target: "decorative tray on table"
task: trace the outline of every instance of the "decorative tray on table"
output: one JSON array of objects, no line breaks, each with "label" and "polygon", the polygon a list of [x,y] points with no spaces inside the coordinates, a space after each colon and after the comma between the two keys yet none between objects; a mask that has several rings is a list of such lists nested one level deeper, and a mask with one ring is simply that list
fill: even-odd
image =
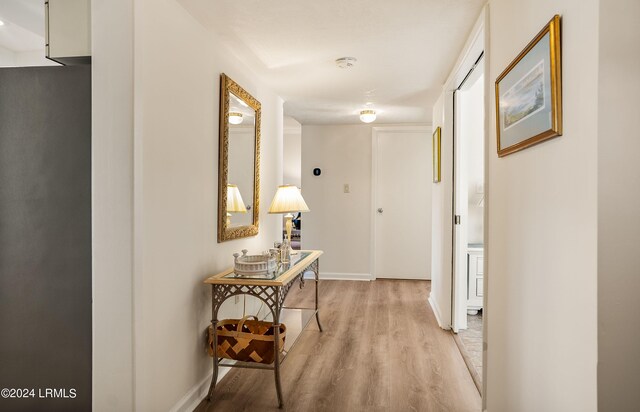
[{"label": "decorative tray on table", "polygon": [[268,275],[274,273],[277,267],[277,261],[275,257],[268,254],[258,255],[247,255],[247,250],[243,249],[241,255],[234,253],[234,272],[237,276],[246,277],[255,277]]}]

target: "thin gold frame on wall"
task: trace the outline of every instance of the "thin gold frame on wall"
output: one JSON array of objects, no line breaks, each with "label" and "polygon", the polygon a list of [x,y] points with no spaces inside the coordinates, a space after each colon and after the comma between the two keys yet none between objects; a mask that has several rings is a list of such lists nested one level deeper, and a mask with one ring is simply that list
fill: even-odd
[{"label": "thin gold frame on wall", "polygon": [[436,183],[441,182],[441,127],[437,127],[432,136],[432,160],[433,182]]},{"label": "thin gold frame on wall", "polygon": [[[223,73],[220,78],[220,108],[219,157],[218,205],[218,243],[230,240],[243,238],[257,235],[259,231],[260,187],[260,141],[261,103],[230,78]],[[254,163],[254,176],[253,217],[253,224],[244,226],[230,228],[226,227],[227,221],[227,192],[228,176],[229,126],[227,113],[229,112],[229,92],[242,99],[250,107],[255,110],[255,140]]]},{"label": "thin gold frame on wall", "polygon": [[[502,73],[496,80],[495,85],[496,107],[496,123],[497,145],[498,156],[503,157],[554,137],[562,135],[562,97],[561,74],[561,20],[559,15],[555,15],[549,22]],[[550,128],[540,133],[503,148],[501,145],[500,88],[500,83],[540,41],[549,32],[550,85],[551,111],[550,116],[551,124]]]}]

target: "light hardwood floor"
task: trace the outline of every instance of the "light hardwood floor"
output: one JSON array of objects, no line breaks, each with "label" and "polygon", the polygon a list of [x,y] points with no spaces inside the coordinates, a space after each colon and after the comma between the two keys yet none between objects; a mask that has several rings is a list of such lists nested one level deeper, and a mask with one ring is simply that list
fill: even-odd
[{"label": "light hardwood floor", "polygon": [[[282,380],[285,405],[283,411],[445,411],[460,412],[481,410],[481,399],[451,334],[439,328],[427,300],[430,287],[430,281],[377,280],[370,282],[344,281],[320,281],[321,320],[325,331],[320,333],[313,321],[282,366]],[[200,412],[247,411],[278,411],[273,371],[232,369],[217,386],[211,403],[204,401],[196,410]],[[286,305],[312,304],[313,282],[307,282],[307,286],[301,290],[296,286],[291,291]]]}]

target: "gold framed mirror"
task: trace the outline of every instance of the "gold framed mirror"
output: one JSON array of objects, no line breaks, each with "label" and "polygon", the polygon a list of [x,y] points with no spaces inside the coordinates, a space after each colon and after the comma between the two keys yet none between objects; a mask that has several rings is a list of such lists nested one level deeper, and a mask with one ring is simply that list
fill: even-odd
[{"label": "gold framed mirror", "polygon": [[259,226],[259,204],[260,134],[261,104],[240,86],[223,73],[221,77],[220,98],[219,168],[218,197],[218,242],[222,242],[257,235]]}]

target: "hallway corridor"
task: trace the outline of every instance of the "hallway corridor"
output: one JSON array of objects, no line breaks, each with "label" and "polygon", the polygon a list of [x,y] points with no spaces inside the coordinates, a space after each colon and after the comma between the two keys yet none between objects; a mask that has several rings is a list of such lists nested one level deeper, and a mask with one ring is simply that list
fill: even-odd
[{"label": "hallway corridor", "polygon": [[[326,332],[320,333],[314,323],[308,327],[283,365],[282,381],[285,406],[283,410],[294,411],[457,411],[481,411],[481,399],[455,343],[450,333],[439,328],[427,300],[430,288],[430,281],[377,280],[370,282],[344,281],[321,281],[320,288],[321,319]],[[278,411],[272,371],[232,369],[218,385],[211,403],[202,402],[197,412],[243,411]],[[291,306],[311,303],[313,289],[309,284],[302,290],[295,284],[286,303]]]}]

